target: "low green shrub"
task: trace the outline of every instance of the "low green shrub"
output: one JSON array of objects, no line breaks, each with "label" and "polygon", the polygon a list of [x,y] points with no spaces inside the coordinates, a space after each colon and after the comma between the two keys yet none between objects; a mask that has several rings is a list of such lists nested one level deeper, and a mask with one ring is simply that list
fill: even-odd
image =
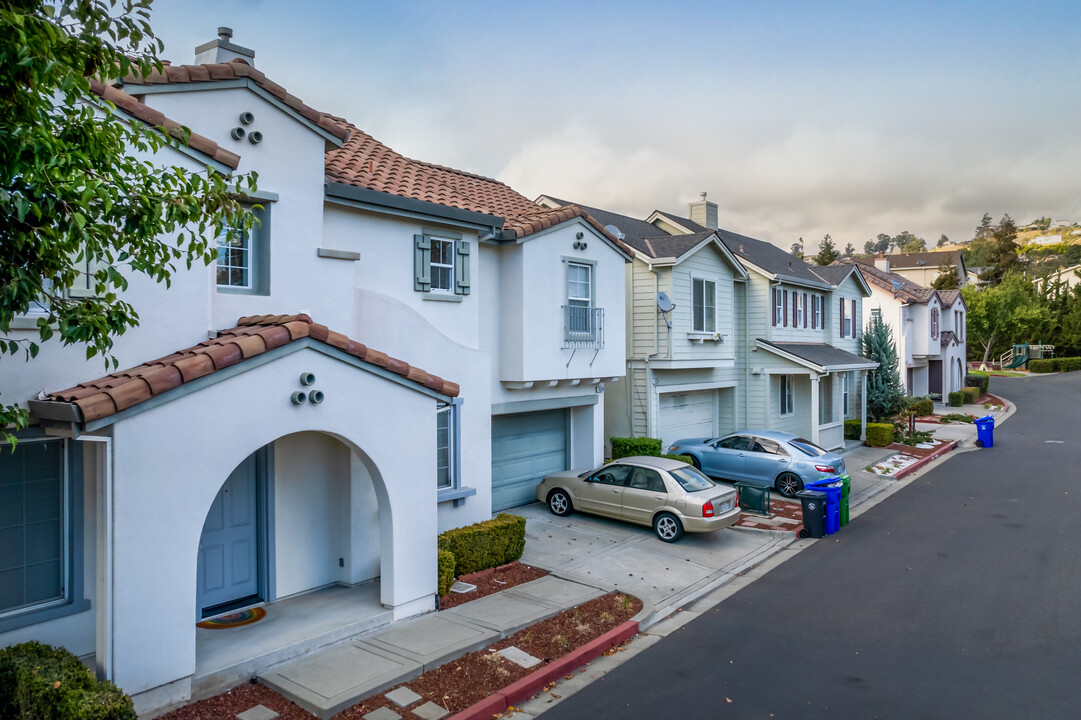
[{"label": "low green shrub", "polygon": [[448,594],[455,580],[455,559],[454,554],[446,550],[437,550],[437,577],[438,595],[442,597]]},{"label": "low green shrub", "polygon": [[693,465],[693,460],[692,456],[687,455],[675,454],[666,454],[659,456],[666,458],[682,462]]},{"label": "low green shrub", "polygon": [[934,411],[934,404],[932,398],[926,397],[912,397],[906,398],[907,410],[918,417],[931,416]]},{"label": "low green shrub", "polygon": [[866,445],[874,447],[883,447],[892,443],[894,438],[894,426],[889,423],[868,423],[866,427]]},{"label": "low green shrub", "polygon": [[1065,372],[1081,370],[1081,357],[1064,357],[1054,359],[1056,371]]},{"label": "low green shrub", "polygon": [[860,440],[862,420],[857,419],[844,420],[844,438],[851,440]]},{"label": "low green shrub", "polygon": [[660,456],[663,451],[661,439],[642,437],[637,438],[629,437],[625,438],[611,437],[612,455],[613,460],[631,456]]},{"label": "low green shrub", "polygon": [[895,441],[901,444],[912,446],[929,442],[933,439],[933,432],[929,431],[918,431],[906,432],[896,433]]},{"label": "low green shrub", "polygon": [[978,387],[963,387],[960,391],[965,397],[966,404],[974,404],[980,395],[980,391]]},{"label": "low green shrub", "polygon": [[524,551],[525,539],[525,517],[502,513],[493,519],[450,530],[441,534],[438,539],[438,548],[452,554],[454,561],[453,577],[505,564],[519,559]]},{"label": "low green shrub", "polygon": [[948,405],[951,407],[960,407],[965,404],[965,397],[964,393],[958,391],[949,393],[948,398]]},{"label": "low green shrub", "polygon": [[950,413],[940,416],[939,418],[942,423],[947,424],[954,422],[972,423],[973,419],[970,414],[962,413]]},{"label": "low green shrub", "polygon": [[33,641],[0,649],[0,718],[17,720],[137,720],[131,699],[111,682],[98,680],[74,654],[66,650]]},{"label": "low green shrub", "polygon": [[964,381],[965,385],[968,386],[979,387],[982,393],[988,392],[990,375],[988,373],[977,371],[972,371],[965,376]]},{"label": "low green shrub", "polygon": [[1055,371],[1056,359],[1047,358],[1045,359],[1033,359],[1028,361],[1027,366],[1027,371],[1034,373],[1050,373]]}]

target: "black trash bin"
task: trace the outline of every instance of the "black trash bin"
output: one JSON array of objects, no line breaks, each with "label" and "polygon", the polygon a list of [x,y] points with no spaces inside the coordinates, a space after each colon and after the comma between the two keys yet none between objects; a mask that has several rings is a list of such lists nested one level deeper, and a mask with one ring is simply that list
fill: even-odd
[{"label": "black trash bin", "polygon": [[827,496],[825,492],[804,490],[796,494],[802,502],[803,527],[798,534],[800,538],[823,538],[825,534]]}]

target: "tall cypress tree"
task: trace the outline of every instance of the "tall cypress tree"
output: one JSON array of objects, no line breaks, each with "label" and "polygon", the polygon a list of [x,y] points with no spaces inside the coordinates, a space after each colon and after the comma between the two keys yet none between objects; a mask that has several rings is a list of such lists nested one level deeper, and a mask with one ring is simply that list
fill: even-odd
[{"label": "tall cypress tree", "polygon": [[861,353],[865,358],[879,363],[879,368],[869,371],[867,382],[867,413],[874,422],[888,421],[903,410],[905,394],[898,371],[898,358],[891,330],[882,320],[880,316],[873,316],[861,339]]}]

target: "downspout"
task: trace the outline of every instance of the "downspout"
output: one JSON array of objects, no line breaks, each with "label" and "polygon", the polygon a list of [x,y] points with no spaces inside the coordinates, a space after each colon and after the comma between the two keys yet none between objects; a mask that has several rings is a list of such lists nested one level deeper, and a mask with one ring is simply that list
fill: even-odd
[{"label": "downspout", "polygon": [[114,478],[112,436],[81,435],[77,440],[101,444],[104,452],[103,462],[99,463],[99,479],[97,497],[97,523],[96,534],[100,541],[97,545],[96,600],[98,608],[96,652],[95,662],[97,675],[100,679],[112,680],[115,676],[114,627],[113,619],[114,607],[114,574],[113,570],[114,526]]},{"label": "downspout", "polygon": [[750,277],[742,283],[743,291],[743,324],[741,341],[744,357],[743,409],[742,426],[746,427],[750,424],[749,417],[749,393],[751,354],[749,339],[749,319],[748,310],[750,290]]}]

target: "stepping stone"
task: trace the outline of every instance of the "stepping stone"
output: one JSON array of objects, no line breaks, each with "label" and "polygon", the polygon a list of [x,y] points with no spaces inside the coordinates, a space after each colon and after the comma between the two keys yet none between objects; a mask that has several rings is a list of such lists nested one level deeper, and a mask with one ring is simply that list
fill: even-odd
[{"label": "stepping stone", "polygon": [[274,720],[279,717],[279,713],[260,704],[253,707],[248,710],[236,715],[238,720]]},{"label": "stepping stone", "polygon": [[432,702],[428,702],[414,709],[413,714],[425,720],[438,720],[448,715],[449,711]]},{"label": "stepping stone", "polygon": [[533,667],[541,662],[538,658],[532,656],[516,647],[513,646],[497,651],[506,659],[526,669]]},{"label": "stepping stone", "polygon": [[385,697],[399,707],[404,708],[422,699],[421,696],[408,688],[403,686],[393,691],[386,693]]},{"label": "stepping stone", "polygon": [[363,716],[363,720],[401,720],[401,716],[388,708],[382,707]]},{"label": "stepping stone", "polygon": [[477,589],[476,585],[460,581],[456,581],[452,586],[450,590],[452,593],[461,594],[471,593]]}]

